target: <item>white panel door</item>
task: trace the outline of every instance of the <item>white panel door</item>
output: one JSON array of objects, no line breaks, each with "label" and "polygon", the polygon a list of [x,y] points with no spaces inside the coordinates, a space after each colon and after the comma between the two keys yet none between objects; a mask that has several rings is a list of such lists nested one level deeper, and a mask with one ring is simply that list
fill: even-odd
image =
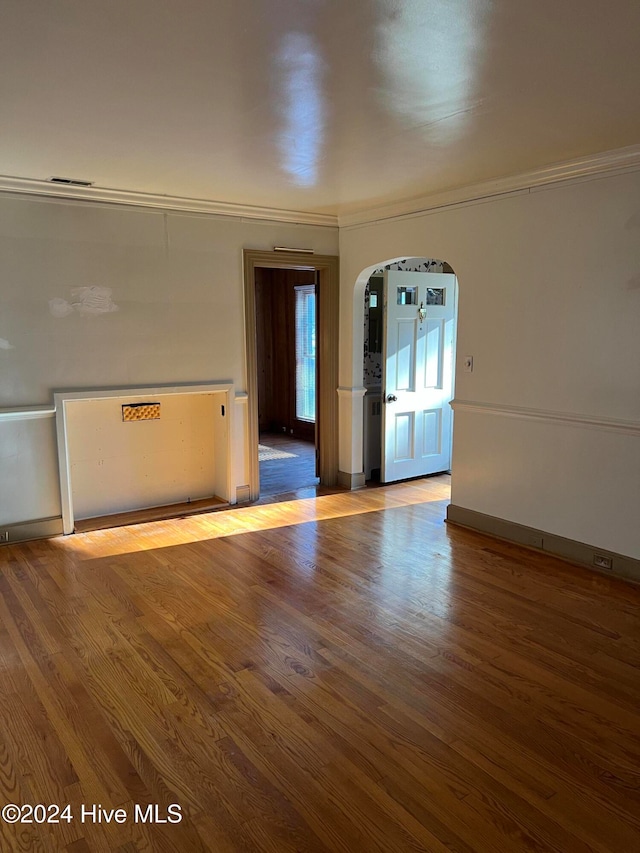
[{"label": "white panel door", "polygon": [[453,347],[455,318],[456,278],[451,274],[387,271],[385,275],[385,330],[383,360],[383,444],[381,481],[385,483],[449,470],[451,462],[451,402],[453,391]]}]

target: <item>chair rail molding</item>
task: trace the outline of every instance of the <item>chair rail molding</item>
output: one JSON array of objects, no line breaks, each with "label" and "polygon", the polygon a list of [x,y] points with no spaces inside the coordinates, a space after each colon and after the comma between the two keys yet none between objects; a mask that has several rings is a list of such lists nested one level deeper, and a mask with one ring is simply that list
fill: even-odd
[{"label": "chair rail molding", "polygon": [[51,418],[55,417],[56,411],[55,406],[49,405],[44,405],[40,406],[31,406],[8,408],[0,408],[0,422],[7,421],[20,421]]},{"label": "chair rail molding", "polygon": [[483,402],[453,399],[451,405],[455,412],[462,411],[539,421],[616,432],[631,435],[640,435],[640,422],[574,413],[530,408]]}]

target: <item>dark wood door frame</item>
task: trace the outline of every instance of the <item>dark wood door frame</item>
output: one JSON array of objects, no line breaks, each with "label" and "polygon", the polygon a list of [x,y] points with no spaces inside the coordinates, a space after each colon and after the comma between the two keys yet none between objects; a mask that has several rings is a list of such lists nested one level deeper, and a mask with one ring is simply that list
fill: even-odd
[{"label": "dark wood door frame", "polygon": [[338,481],[338,367],[339,257],[291,252],[274,252],[244,249],[244,280],[248,407],[250,500],[259,498],[259,476],[258,443],[259,439],[255,277],[255,268],[317,270],[319,295],[317,324],[318,386],[317,436],[318,450],[318,474],[321,485],[334,486]]}]

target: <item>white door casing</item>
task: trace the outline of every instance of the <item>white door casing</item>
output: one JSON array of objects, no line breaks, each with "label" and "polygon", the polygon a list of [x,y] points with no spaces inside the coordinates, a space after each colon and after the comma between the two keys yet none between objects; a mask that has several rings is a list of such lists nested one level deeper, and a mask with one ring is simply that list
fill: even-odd
[{"label": "white door casing", "polygon": [[453,350],[456,310],[456,279],[455,274],[385,271],[385,329],[383,353],[383,389],[382,426],[383,444],[381,481],[385,483],[449,470],[451,463],[451,439],[452,413],[450,405],[453,394]]}]

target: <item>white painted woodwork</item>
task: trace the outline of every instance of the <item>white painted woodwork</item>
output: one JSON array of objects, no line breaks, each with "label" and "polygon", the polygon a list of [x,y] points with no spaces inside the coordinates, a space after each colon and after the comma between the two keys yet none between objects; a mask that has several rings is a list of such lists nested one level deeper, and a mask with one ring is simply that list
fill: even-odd
[{"label": "white painted woodwork", "polygon": [[[449,404],[453,395],[453,352],[456,286],[454,274],[393,271],[384,271],[385,308],[384,319],[382,422],[383,450],[382,455],[381,482],[390,482],[449,470],[451,463],[451,409]],[[427,290],[443,290],[444,305],[428,305]],[[400,293],[410,291],[414,300],[409,304],[399,304]]]},{"label": "white painted woodwork", "polygon": [[[67,440],[74,515],[75,520],[210,497],[215,494],[216,467],[218,463],[213,424],[217,394],[179,395],[161,398],[150,395],[91,400],[80,400],[67,403]],[[123,423],[121,409],[123,402],[160,402],[160,419]]]},{"label": "white painted woodwork", "polygon": [[55,417],[55,407],[52,405],[43,405],[41,406],[27,406],[4,408],[0,408],[0,422],[36,420],[41,419],[51,419]]},{"label": "white painted woodwork", "polygon": [[[363,385],[349,387],[341,386],[337,389],[339,409],[339,436],[344,434],[350,430],[350,424],[361,415],[366,390]],[[343,443],[339,448],[339,471],[350,473],[354,472],[361,473],[364,448],[362,430],[351,444]]]},{"label": "white painted woodwork", "polygon": [[[332,214],[211,200],[187,198],[175,195],[147,193],[134,190],[116,190],[100,186],[80,187],[72,185],[57,185],[54,192],[55,197],[172,211],[311,225],[350,227],[383,219],[412,214],[512,193],[534,191],[559,183],[587,180],[600,175],[614,175],[637,170],[640,165],[640,145],[636,144],[558,162],[526,171],[469,185],[373,207],[368,206],[353,213]],[[49,181],[0,175],[0,192],[51,197],[52,187]]]},{"label": "white painted woodwork", "polygon": [[635,171],[640,168],[640,145],[636,144],[619,149],[610,150],[571,159],[519,173],[492,179],[466,186],[449,189],[378,206],[365,208],[338,216],[338,224],[342,229],[386,219],[437,210],[455,205],[461,205],[509,194],[534,192],[548,188],[555,184],[589,180],[595,177]]},{"label": "white painted woodwork", "polygon": [[364,472],[366,480],[370,480],[374,469],[380,471],[381,465],[382,441],[382,424],[381,420],[382,410],[382,397],[380,391],[368,389],[364,399],[364,423],[363,436],[364,458]]},{"label": "white painted woodwork", "polygon": [[[203,385],[161,386],[151,388],[99,389],[55,394],[57,436],[63,530],[66,534],[73,532],[75,520],[213,497],[234,502],[230,423],[233,416],[233,387],[228,383],[208,383]],[[122,405],[160,403],[160,419],[124,422],[122,418]]]},{"label": "white painted woodwork", "polygon": [[451,405],[454,411],[466,411],[497,415],[503,417],[510,417],[527,420],[543,421],[549,423],[556,423],[601,431],[611,431],[623,434],[640,436],[640,421],[634,421],[611,418],[597,417],[570,412],[562,412],[529,408],[455,399]]},{"label": "white painted woodwork", "polygon": [[[98,186],[87,187],[61,184],[52,185],[51,181],[0,175],[0,193],[9,193],[61,198],[72,200],[116,204],[157,210],[220,216],[239,217],[250,220],[256,220],[336,227],[338,223],[337,215],[297,210],[290,210],[272,206],[262,206],[197,198],[186,198],[181,196],[143,192],[132,189],[115,189]],[[598,163],[598,171],[602,168]]]}]

